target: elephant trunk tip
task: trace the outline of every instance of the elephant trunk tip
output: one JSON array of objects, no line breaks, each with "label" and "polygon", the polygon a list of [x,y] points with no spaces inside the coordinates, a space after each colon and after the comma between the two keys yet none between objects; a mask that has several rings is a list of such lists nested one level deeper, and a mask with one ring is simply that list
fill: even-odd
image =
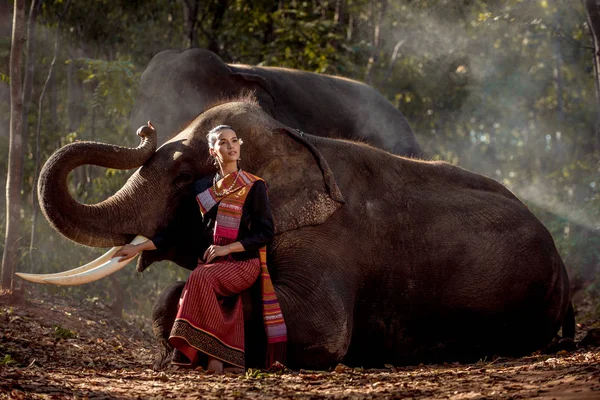
[{"label": "elephant trunk tip", "polygon": [[148,121],[146,125],[139,128],[136,133],[138,137],[152,139],[150,138],[156,137],[156,130],[151,121]]},{"label": "elephant trunk tip", "polygon": [[136,135],[141,138],[141,146],[146,147],[153,152],[156,150],[157,142],[157,134],[156,130],[151,121],[147,121],[147,125],[142,126],[136,131]]}]

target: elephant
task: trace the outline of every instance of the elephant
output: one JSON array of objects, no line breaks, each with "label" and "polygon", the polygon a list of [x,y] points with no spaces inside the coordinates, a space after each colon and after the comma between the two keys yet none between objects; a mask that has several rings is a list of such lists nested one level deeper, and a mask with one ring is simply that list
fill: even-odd
[{"label": "elephant", "polygon": [[[142,251],[136,268],[141,272],[158,259],[169,259],[190,270],[197,266],[197,255],[190,250],[196,208],[192,183],[216,171],[209,159],[205,134],[215,125],[229,124],[243,140],[241,168],[266,180],[275,226],[275,239],[268,252],[268,266],[288,329],[287,363],[290,368],[324,369],[342,363],[357,366],[399,365],[442,360],[473,360],[490,355],[523,355],[546,346],[562,327],[563,336],[573,338],[575,326],[566,270],[549,232],[518,198],[496,181],[441,161],[424,161],[398,156],[364,143],[300,133],[273,118],[249,96],[220,103],[205,111],[155,152],[156,138],[148,134],[136,149],[91,142],[73,142],[54,153],[43,168],[39,182],[40,203],[47,220],[65,237],[88,246],[124,245],[136,235],[148,237],[175,225],[180,233],[169,251]],[[66,179],[70,170],[85,163],[137,170],[118,192],[99,204],[78,204],[69,193]],[[162,344],[172,324],[182,285],[174,282],[161,295],[154,309],[155,329]],[[246,333],[248,366],[260,365],[261,353],[255,310],[250,305]],[[166,347],[156,363],[162,366],[170,351]]]},{"label": "elephant", "polygon": [[146,122],[147,116],[151,116],[160,137],[158,142],[163,143],[165,139],[214,103],[224,98],[232,98],[247,92],[253,92],[264,110],[275,119],[290,127],[324,136],[363,140],[378,147],[402,155],[420,157],[422,151],[409,124],[403,114],[374,89],[360,82],[343,78],[283,68],[253,66],[237,64],[227,64],[213,52],[204,49],[194,48],[183,51],[175,50],[164,50],[153,57],[141,77],[140,91],[131,115],[131,125],[133,130]]}]

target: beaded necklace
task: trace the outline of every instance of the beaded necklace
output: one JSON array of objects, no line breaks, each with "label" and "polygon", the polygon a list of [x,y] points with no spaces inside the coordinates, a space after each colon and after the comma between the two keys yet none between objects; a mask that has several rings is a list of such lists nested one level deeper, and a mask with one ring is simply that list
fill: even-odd
[{"label": "beaded necklace", "polygon": [[236,176],[235,178],[232,182],[229,188],[225,189],[223,192],[219,193],[217,190],[217,176],[219,176],[218,172],[213,178],[213,190],[214,194],[218,197],[223,197],[228,195],[232,192],[239,175],[240,171],[241,173],[241,168],[240,170],[236,171]]}]

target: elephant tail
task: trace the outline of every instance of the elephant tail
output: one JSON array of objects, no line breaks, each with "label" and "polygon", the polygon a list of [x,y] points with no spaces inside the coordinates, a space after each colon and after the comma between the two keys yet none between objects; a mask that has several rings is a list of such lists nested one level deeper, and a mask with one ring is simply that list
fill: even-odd
[{"label": "elephant tail", "polygon": [[575,316],[572,302],[570,302],[562,327],[562,337],[567,338],[574,339],[575,335]]}]

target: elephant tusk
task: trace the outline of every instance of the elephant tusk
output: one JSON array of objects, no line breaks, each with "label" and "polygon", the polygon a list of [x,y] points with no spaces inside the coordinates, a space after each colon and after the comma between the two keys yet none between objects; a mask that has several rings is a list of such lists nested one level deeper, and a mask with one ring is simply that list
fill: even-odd
[{"label": "elephant tusk", "polygon": [[[121,262],[111,257],[122,247],[112,247],[108,252],[91,262],[80,267],[70,270],[62,272],[49,274],[14,273],[19,277],[26,280],[37,283],[53,283],[59,285],[77,285],[94,281],[100,279],[113,273],[120,269],[134,258]],[[139,244],[149,240],[143,236],[138,235],[132,240],[131,244]]]},{"label": "elephant tusk", "polygon": [[19,277],[26,280],[37,283],[46,283],[42,280],[45,278],[63,277],[80,273],[85,272],[102,264],[110,260],[112,256],[121,247],[113,247],[106,253],[95,260],[89,263],[77,268],[70,270],[57,273],[47,274],[14,273]]}]

